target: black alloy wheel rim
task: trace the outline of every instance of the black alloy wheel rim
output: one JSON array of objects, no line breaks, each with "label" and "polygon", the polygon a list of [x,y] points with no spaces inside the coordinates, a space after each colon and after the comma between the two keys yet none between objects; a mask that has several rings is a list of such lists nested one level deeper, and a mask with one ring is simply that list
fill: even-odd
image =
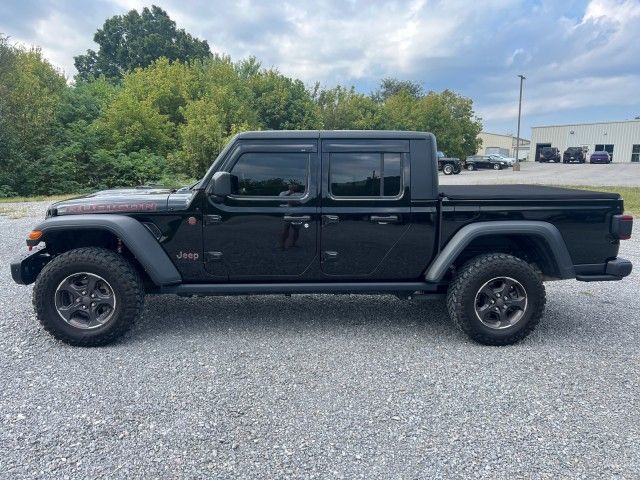
[{"label": "black alloy wheel rim", "polygon": [[524,316],[528,305],[527,293],[523,285],[516,280],[510,277],[495,277],[482,285],[476,294],[474,304],[475,313],[480,322],[487,327],[492,329],[499,330],[505,329],[513,326],[520,322]]},{"label": "black alloy wheel rim", "polygon": [[84,272],[79,272],[66,277],[58,286],[55,292],[55,307],[62,320],[73,327],[86,330],[94,329],[102,326],[112,319],[116,306],[116,299],[113,288],[105,279],[95,274]]}]

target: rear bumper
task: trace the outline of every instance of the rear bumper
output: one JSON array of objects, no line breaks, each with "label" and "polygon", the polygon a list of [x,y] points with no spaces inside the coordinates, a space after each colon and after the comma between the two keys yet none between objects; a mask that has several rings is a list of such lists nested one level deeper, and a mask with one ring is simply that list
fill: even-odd
[{"label": "rear bumper", "polygon": [[44,248],[42,248],[24,254],[14,259],[10,265],[12,278],[17,283],[23,285],[28,285],[34,282],[36,278],[42,269],[51,258],[51,256],[47,254]]},{"label": "rear bumper", "polygon": [[576,272],[576,279],[580,281],[590,282],[595,281],[613,281],[620,280],[630,274],[632,270],[632,263],[628,260],[621,258],[616,258],[604,264],[584,265],[579,265],[575,266]]}]

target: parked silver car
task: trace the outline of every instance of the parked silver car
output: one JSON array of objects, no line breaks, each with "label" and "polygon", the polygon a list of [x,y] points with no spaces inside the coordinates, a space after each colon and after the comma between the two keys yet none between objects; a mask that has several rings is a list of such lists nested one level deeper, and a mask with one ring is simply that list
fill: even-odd
[{"label": "parked silver car", "polygon": [[516,159],[512,157],[507,157],[497,153],[493,153],[495,154],[489,154],[488,156],[494,160],[507,162],[509,166],[513,166],[516,162]]}]

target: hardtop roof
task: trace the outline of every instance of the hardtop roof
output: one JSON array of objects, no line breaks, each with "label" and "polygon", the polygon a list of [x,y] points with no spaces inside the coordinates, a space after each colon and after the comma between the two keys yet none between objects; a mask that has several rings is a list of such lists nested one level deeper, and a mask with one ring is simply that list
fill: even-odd
[{"label": "hardtop roof", "polygon": [[272,139],[301,138],[313,138],[326,139],[324,138],[338,139],[342,138],[349,139],[413,139],[426,138],[432,134],[426,132],[408,131],[372,130],[269,130],[267,131],[249,131],[240,133],[234,138],[239,139]]}]

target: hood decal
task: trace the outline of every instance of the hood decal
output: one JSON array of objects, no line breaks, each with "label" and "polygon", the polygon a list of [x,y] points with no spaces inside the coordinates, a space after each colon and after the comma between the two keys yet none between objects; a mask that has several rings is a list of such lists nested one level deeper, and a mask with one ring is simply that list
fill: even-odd
[{"label": "hood decal", "polygon": [[160,213],[170,211],[182,211],[187,210],[196,195],[196,191],[190,191],[171,194],[169,190],[154,190],[133,189],[129,190],[118,190],[104,191],[81,197],[61,201],[52,205],[50,209],[54,215],[69,215],[107,213]]},{"label": "hood decal", "polygon": [[73,204],[63,204],[56,206],[59,215],[70,214],[105,213],[128,212],[149,212],[156,211],[166,205],[166,200],[161,201],[125,202],[118,201],[112,202],[97,201]]}]

